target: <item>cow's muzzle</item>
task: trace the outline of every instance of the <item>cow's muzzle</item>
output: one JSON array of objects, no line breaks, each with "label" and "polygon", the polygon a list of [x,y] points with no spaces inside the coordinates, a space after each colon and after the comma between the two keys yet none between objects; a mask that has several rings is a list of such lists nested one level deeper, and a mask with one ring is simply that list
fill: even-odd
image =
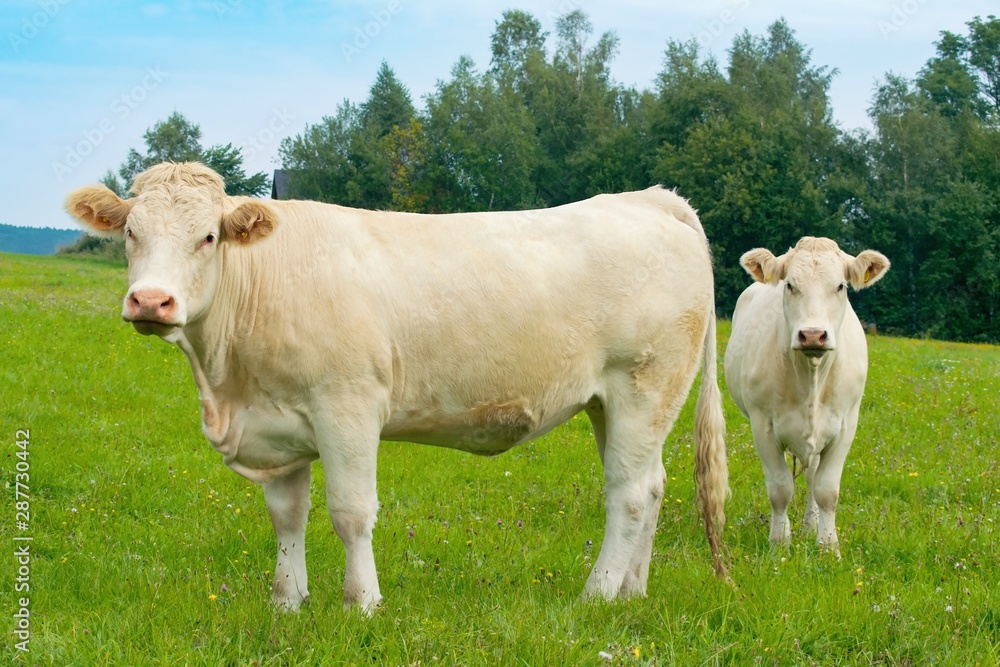
[{"label": "cow's muzzle", "polygon": [[126,297],[123,319],[133,324],[137,332],[144,335],[165,335],[184,325],[180,320],[176,298],[162,290],[145,289],[130,292]]},{"label": "cow's muzzle", "polygon": [[798,331],[797,335],[792,347],[801,351],[808,356],[819,356],[833,349],[831,340],[826,330],[817,328],[803,328]]}]

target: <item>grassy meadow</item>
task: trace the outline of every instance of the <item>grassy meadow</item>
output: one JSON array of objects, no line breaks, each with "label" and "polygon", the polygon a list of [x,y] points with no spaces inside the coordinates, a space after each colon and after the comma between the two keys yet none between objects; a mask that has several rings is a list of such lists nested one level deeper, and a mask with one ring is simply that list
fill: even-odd
[{"label": "grassy meadow", "polygon": [[[126,283],[124,269],[92,260],[0,255],[0,408],[7,515],[0,524],[6,557],[0,558],[4,606],[1,657],[26,665],[900,665],[1000,665],[1000,470],[1000,348],[881,337],[869,338],[871,365],[859,432],[845,469],[838,520],[843,559],[818,552],[811,537],[796,532],[791,548],[772,548],[767,541],[769,508],[748,425],[725,394],[732,489],[725,540],[734,585],[717,580],[693,504],[692,418],[694,394],[664,448],[668,485],[651,567],[648,598],[616,603],[581,602],[580,593],[604,533],[602,473],[586,417],[581,415],[542,439],[491,460],[416,444],[386,443],[380,451],[379,494],[382,505],[374,537],[384,604],[371,619],[340,608],[344,553],[326,515],[321,467],[314,464],[307,552],[312,604],[296,615],[276,614],[267,603],[276,547],[260,488],[229,471],[201,434],[195,386],[182,352],[154,337],[141,337],[119,318]],[[15,536],[30,536],[30,652],[17,651],[14,614],[17,610]],[[30,428],[30,524],[23,531],[15,523],[16,430]],[[804,479],[798,479],[792,519],[798,523],[805,504]],[[724,349],[730,328],[721,322],[719,348]]]}]

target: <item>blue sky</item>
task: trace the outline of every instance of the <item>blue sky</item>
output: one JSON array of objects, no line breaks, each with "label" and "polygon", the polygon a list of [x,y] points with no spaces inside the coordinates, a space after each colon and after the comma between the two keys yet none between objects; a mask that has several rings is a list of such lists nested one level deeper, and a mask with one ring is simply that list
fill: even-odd
[{"label": "blue sky", "polygon": [[381,61],[386,60],[407,87],[418,109],[463,53],[484,70],[489,65],[489,37],[505,9],[516,8],[532,12],[551,33],[557,16],[578,7],[588,14],[597,34],[612,29],[620,37],[620,50],[611,69],[616,81],[641,88],[652,87],[668,39],[697,40],[725,64],[733,37],[745,30],[763,35],[768,25],[783,16],[812,54],[812,63],[838,69],[830,91],[834,115],[843,128],[867,127],[866,111],[875,84],[888,70],[911,78],[932,55],[941,30],[964,32],[967,20],[997,12],[995,0],[936,2],[930,0],[794,2],[751,0],[712,0],[697,3],[666,0],[546,0],[530,3],[507,0],[392,0],[360,1],[186,0],[167,2],[99,0],[5,0],[0,6],[0,180],[6,201],[0,223],[30,226],[75,227],[61,205],[69,189],[94,182],[121,163],[130,147],[142,147],[143,131],[175,110],[202,126],[204,146],[230,142],[243,148],[250,173],[277,168],[279,141],[334,113],[341,100],[364,101]]}]

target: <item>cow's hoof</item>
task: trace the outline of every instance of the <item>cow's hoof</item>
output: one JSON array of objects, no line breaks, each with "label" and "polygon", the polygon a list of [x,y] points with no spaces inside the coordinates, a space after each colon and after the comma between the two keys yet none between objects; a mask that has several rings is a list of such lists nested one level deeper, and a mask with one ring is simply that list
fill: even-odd
[{"label": "cow's hoof", "polygon": [[273,596],[271,601],[276,610],[283,613],[298,613],[303,605],[309,606],[310,602],[310,598],[308,595],[302,598],[284,598],[280,599]]},{"label": "cow's hoof", "polygon": [[839,562],[842,558],[839,548],[839,542],[828,542],[826,543],[818,543],[817,546],[821,552],[833,555]]},{"label": "cow's hoof", "polygon": [[345,611],[357,610],[366,616],[371,617],[381,606],[383,599],[380,595],[377,599],[371,600],[364,603],[355,601],[351,602],[345,600],[343,607]]}]

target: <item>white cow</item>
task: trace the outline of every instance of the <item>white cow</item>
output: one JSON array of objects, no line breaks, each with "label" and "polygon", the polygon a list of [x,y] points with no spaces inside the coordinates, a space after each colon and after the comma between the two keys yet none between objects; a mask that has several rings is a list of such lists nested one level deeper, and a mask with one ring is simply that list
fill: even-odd
[{"label": "white cow", "polygon": [[310,463],[318,457],[324,466],[329,514],[346,551],[344,602],[370,611],[381,599],[372,548],[372,532],[376,517],[376,455],[380,439],[419,442],[491,456],[542,435],[584,409],[589,414],[606,476],[606,535],[584,593],[607,598],[645,593],[651,549],[665,481],[661,448],[704,358],[695,437],[700,501],[717,568],[727,479],[720,394],[716,383],[713,279],[708,244],[694,211],[678,195],[660,188],[593,199],[543,211],[428,215],[365,211],[305,201],[268,201],[226,196],[220,176],[198,163],[163,163],[137,176],[131,199],[122,200],[102,185],[82,188],[68,195],[67,209],[97,233],[124,237],[130,266],[122,316],[139,331],[177,344],[189,359],[201,401],[204,433],[232,470],[262,485],[279,544],[272,599],[283,608],[296,609],[308,595],[303,541],[309,503]]},{"label": "white cow", "polygon": [[742,413],[750,419],[755,444],[762,462],[772,511],[770,541],[787,542],[791,538],[787,509],[793,494],[793,476],[785,461],[784,452],[789,451],[804,467],[810,495],[803,523],[817,533],[817,544],[839,553],[835,517],[844,462],[854,439],[867,371],[867,346],[863,329],[848,300],[847,284],[862,290],[880,279],[889,268],[889,261],[880,253],[867,249],[854,258],[840,250],[835,242],[824,238],[803,237],[790,251],[778,258],[762,247],[743,254],[741,264],[756,281],[741,294],[733,316],[732,333],[725,356],[725,378],[732,396]]}]

